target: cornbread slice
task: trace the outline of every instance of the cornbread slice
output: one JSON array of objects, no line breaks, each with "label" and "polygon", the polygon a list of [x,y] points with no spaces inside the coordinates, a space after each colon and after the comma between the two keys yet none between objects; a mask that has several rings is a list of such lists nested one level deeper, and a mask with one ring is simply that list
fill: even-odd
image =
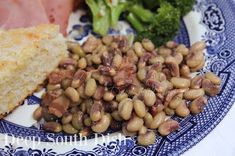
[{"label": "cornbread slice", "polygon": [[28,28],[13,29],[8,31],[0,30],[0,118],[12,111],[16,107],[21,104],[28,95],[32,94],[39,84],[43,83],[49,73],[53,71],[58,65],[60,60],[66,57],[68,53],[65,39],[62,34],[59,33],[59,27],[55,25],[50,24],[46,24]]}]

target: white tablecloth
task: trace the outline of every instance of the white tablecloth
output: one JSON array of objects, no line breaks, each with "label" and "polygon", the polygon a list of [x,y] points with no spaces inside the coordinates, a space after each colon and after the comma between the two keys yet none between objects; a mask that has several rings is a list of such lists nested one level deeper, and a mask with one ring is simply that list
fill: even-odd
[{"label": "white tablecloth", "polygon": [[216,126],[214,130],[208,134],[205,138],[193,147],[183,154],[183,156],[235,156],[235,103],[228,113],[220,123]]}]

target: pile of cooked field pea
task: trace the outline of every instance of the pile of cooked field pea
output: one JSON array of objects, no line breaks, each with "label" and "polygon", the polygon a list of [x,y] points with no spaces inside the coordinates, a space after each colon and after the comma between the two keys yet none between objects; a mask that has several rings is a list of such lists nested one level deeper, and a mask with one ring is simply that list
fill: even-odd
[{"label": "pile of cooked field pea", "polygon": [[143,39],[142,42],[129,43],[126,36],[106,36],[101,39],[90,36],[81,47],[78,43],[68,42],[68,47],[70,52],[69,57],[61,61],[58,68],[48,76],[46,91],[42,98],[41,106],[35,110],[33,115],[36,120],[41,120],[45,121],[43,129],[50,132],[64,132],[68,134],[79,134],[83,136],[87,136],[94,132],[100,133],[104,132],[109,128],[115,131],[121,130],[125,135],[130,136],[137,135],[137,140],[140,145],[149,145],[154,143],[157,135],[166,136],[180,128],[179,123],[170,117],[174,115],[184,118],[190,115],[195,115],[202,112],[207,103],[207,96],[214,96],[219,93],[221,80],[218,76],[210,72],[201,75],[191,74],[203,68],[205,61],[203,52],[206,46],[203,41],[196,42],[190,47],[170,41],[157,49],[149,39]]}]

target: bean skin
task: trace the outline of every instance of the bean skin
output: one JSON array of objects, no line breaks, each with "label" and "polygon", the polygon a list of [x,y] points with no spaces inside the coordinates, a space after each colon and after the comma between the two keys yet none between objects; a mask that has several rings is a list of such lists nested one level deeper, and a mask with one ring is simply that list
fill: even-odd
[{"label": "bean skin", "polygon": [[148,127],[143,126],[139,129],[139,130],[138,134],[141,135],[147,134],[146,133],[148,129],[146,128]]},{"label": "bean skin", "polygon": [[97,87],[96,82],[94,79],[89,79],[86,84],[85,89],[85,94],[90,97],[94,94]]},{"label": "bean skin", "polygon": [[104,95],[103,99],[106,101],[112,101],[115,96],[114,95],[112,92],[105,92]]},{"label": "bean skin", "polygon": [[72,115],[72,125],[75,129],[80,130],[83,128],[83,113],[80,111],[75,113]]},{"label": "bean skin", "polygon": [[58,133],[62,131],[62,128],[60,124],[55,122],[48,122],[43,125],[43,129],[47,131],[52,132]]},{"label": "bean skin", "polygon": [[191,46],[190,51],[191,51],[195,52],[204,50],[206,47],[206,43],[203,41],[199,41],[195,43]]},{"label": "bean skin", "polygon": [[190,68],[186,65],[182,65],[180,69],[180,74],[184,77],[189,77],[190,73]]},{"label": "bean skin", "polygon": [[170,108],[175,109],[182,103],[182,100],[183,94],[179,94],[175,96],[174,96],[172,100],[170,101],[169,106]]},{"label": "bean skin", "polygon": [[121,66],[122,60],[122,56],[118,54],[116,54],[113,59],[113,65],[114,67],[119,68]]},{"label": "bean skin", "polygon": [[111,118],[110,114],[104,114],[101,119],[100,121],[94,123],[91,127],[91,129],[95,132],[100,133],[105,132],[108,128],[111,122]]},{"label": "bean skin", "polygon": [[123,120],[121,116],[120,116],[118,111],[116,111],[118,110],[114,111],[111,113],[111,117],[112,116],[114,120],[118,121],[122,121]]},{"label": "bean skin", "polygon": [[83,56],[80,60],[79,58],[78,65],[78,67],[81,69],[85,69],[87,66],[87,62],[85,58]]},{"label": "bean skin", "polygon": [[72,114],[68,113],[67,113],[63,115],[62,120],[61,119],[62,124],[67,124],[71,122],[72,120]]},{"label": "bean skin", "polygon": [[65,91],[66,96],[67,96],[74,102],[78,102],[80,98],[79,95],[79,94],[76,89],[72,88],[73,87],[68,87]]},{"label": "bean skin", "polygon": [[153,106],[156,101],[156,97],[154,92],[152,90],[148,89],[147,89],[142,92],[143,96],[144,102],[147,106]]},{"label": "bean skin", "polygon": [[204,59],[203,53],[199,52],[192,52],[187,56],[186,61],[187,65],[192,68],[196,67],[202,63]]},{"label": "bean skin", "polygon": [[162,123],[165,121],[166,116],[164,112],[161,112],[159,113],[155,116],[154,117],[152,122],[150,126],[151,129],[157,129],[160,125]]},{"label": "bean skin", "polygon": [[178,129],[179,127],[179,123],[177,121],[173,120],[169,119],[171,120],[168,120],[164,122],[159,126],[158,131],[162,136],[166,136],[170,134],[172,132]]},{"label": "bean skin", "polygon": [[185,45],[181,44],[177,46],[179,47],[176,48],[176,52],[180,53],[184,56],[187,56],[189,52],[189,51],[188,47],[187,49]]},{"label": "bean skin", "polygon": [[183,102],[177,107],[175,111],[178,116],[183,117],[187,117],[190,113],[189,109],[186,104],[185,101],[181,101]]},{"label": "bean skin", "polygon": [[146,109],[144,103],[140,100],[137,99],[133,101],[133,104],[135,112],[139,117],[143,118],[144,117],[146,113]]},{"label": "bean skin", "polygon": [[138,144],[145,146],[147,146],[153,144],[155,142],[156,136],[154,132],[153,131],[150,131],[146,132],[146,134],[140,135],[137,137],[137,140]]},{"label": "bean skin", "polygon": [[68,134],[74,134],[78,133],[78,130],[74,128],[71,124],[66,124],[62,126],[64,132]]},{"label": "bean skin", "polygon": [[128,120],[130,119],[133,108],[133,103],[131,99],[128,98],[123,100],[119,103],[118,110],[119,114],[124,120]]},{"label": "bean skin", "polygon": [[175,88],[188,88],[190,85],[190,80],[185,78],[173,77],[171,78],[171,82]]},{"label": "bean skin", "polygon": [[128,121],[127,126],[128,127],[126,127],[128,131],[132,132],[139,131],[141,127],[142,127],[144,122],[143,119],[135,115]]},{"label": "bean skin", "polygon": [[42,118],[43,114],[42,116],[42,107],[38,107],[34,112],[33,114],[33,118],[38,121]]},{"label": "bean skin", "polygon": [[144,50],[140,42],[135,42],[133,46],[135,52],[138,57],[139,57],[143,56],[144,52]]},{"label": "bean skin", "polygon": [[201,88],[203,77],[200,75],[198,75],[194,77],[191,81],[190,88],[197,89]]},{"label": "bean skin", "polygon": [[121,102],[123,99],[128,98],[128,94],[124,92],[122,93],[120,93],[116,95],[116,100],[117,102]]},{"label": "bean skin", "polygon": [[144,118],[144,120],[146,127],[150,128],[153,121],[153,119],[152,115],[148,112],[147,112]]},{"label": "bean skin", "polygon": [[91,106],[90,113],[90,117],[92,121],[97,121],[101,119],[102,117],[102,107],[100,103],[96,102],[93,102],[95,103]]},{"label": "bean skin", "polygon": [[221,84],[221,80],[220,77],[219,77],[213,73],[212,72],[208,72],[205,74],[205,78],[209,79],[210,81],[216,85],[220,85]]},{"label": "bean skin", "polygon": [[153,43],[151,43],[153,42],[147,39],[143,39],[142,42],[143,47],[148,51],[150,52],[154,50],[155,47]]},{"label": "bean skin", "polygon": [[205,62],[204,58],[203,61],[198,65],[197,66],[190,69],[193,73],[194,72],[201,70],[204,66]]},{"label": "bean skin", "polygon": [[201,96],[205,95],[205,91],[202,89],[189,89],[188,91],[184,92],[184,98],[188,100],[193,100]]},{"label": "bean skin", "polygon": [[207,103],[207,99],[206,98],[201,96],[202,97],[199,97],[191,102],[191,103],[189,107],[190,110],[192,114],[196,115],[197,114],[198,114],[203,111],[205,106]]},{"label": "bean skin", "polygon": [[126,125],[125,123],[122,127],[122,133],[126,136],[134,136],[138,133],[136,132],[131,132],[127,130]]}]

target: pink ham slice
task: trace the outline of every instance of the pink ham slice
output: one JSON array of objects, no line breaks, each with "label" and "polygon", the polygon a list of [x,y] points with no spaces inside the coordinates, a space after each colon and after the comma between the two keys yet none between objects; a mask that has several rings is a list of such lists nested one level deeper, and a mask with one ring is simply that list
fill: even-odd
[{"label": "pink ham slice", "polygon": [[61,32],[65,35],[69,16],[72,11],[73,7],[73,0],[0,0],[0,27],[6,29],[24,27],[28,27],[40,24],[48,23],[52,23],[60,25]]},{"label": "pink ham slice", "polygon": [[0,24],[2,28],[6,29],[22,27],[27,27],[37,25],[43,23],[49,23],[49,21],[44,8],[40,0],[0,0]]},{"label": "pink ham slice", "polygon": [[66,30],[69,16],[73,9],[73,1],[75,0],[41,0],[42,3],[46,11],[48,18],[50,22],[50,23],[59,24],[60,26],[61,32],[64,34],[66,34]]}]

